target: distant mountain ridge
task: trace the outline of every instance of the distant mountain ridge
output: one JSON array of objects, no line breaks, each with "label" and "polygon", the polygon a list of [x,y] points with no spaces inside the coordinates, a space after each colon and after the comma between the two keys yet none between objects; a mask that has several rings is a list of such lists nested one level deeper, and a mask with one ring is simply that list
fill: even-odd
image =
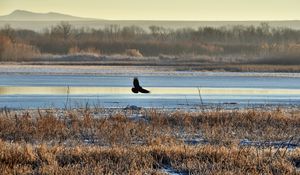
[{"label": "distant mountain ridge", "polygon": [[11,13],[7,15],[1,16],[0,15],[0,20],[5,21],[82,21],[93,20],[97,20],[99,19],[89,18],[77,17],[75,16],[58,13],[54,12],[44,13],[39,13],[23,10],[16,10]]},{"label": "distant mountain ridge", "polygon": [[97,29],[99,28],[103,28],[110,25],[117,25],[121,27],[129,26],[133,26],[133,25],[141,27],[147,31],[151,25],[174,29],[187,28],[191,28],[196,30],[200,27],[215,27],[232,26],[239,25],[248,26],[252,25],[255,26],[259,26],[263,22],[267,22],[271,27],[288,28],[300,30],[300,20],[266,21],[261,21],[257,20],[251,21],[179,21],[157,20],[110,20],[90,18],[85,18],[62,14],[53,12],[45,13],[38,13],[22,10],[16,10],[8,15],[0,16],[0,29],[5,26],[9,25],[14,28],[19,29],[25,29],[39,31],[39,32],[45,29],[58,24],[62,21],[68,21],[73,26],[77,28],[85,28],[85,27]]}]

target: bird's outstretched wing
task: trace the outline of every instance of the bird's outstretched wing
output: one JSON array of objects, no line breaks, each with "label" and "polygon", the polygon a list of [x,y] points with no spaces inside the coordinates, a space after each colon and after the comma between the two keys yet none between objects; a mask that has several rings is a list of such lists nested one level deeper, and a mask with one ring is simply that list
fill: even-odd
[{"label": "bird's outstretched wing", "polygon": [[141,88],[139,84],[139,79],[138,81],[137,77],[134,77],[133,84],[134,88]]},{"label": "bird's outstretched wing", "polygon": [[143,88],[139,88],[139,90],[138,88],[139,92],[144,93],[149,93],[151,92]]}]

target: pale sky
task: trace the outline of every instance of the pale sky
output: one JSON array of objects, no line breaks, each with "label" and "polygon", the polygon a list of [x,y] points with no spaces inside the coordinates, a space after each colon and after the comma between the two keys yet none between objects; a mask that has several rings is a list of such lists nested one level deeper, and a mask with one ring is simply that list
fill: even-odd
[{"label": "pale sky", "polygon": [[0,15],[6,15],[17,9],[33,11],[34,12],[57,12],[77,16],[103,19],[124,20],[300,20],[300,0],[0,0]]}]

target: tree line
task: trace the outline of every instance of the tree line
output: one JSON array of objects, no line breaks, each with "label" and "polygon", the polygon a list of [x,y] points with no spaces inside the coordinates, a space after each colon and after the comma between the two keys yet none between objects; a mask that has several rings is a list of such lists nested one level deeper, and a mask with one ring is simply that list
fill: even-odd
[{"label": "tree line", "polygon": [[147,30],[138,26],[129,26],[121,27],[118,25],[110,25],[103,28],[96,29],[92,28],[76,28],[67,22],[62,22],[54,26],[44,29],[43,32],[36,32],[31,30],[19,29],[14,29],[7,25],[0,29],[0,54],[4,52],[5,48],[4,44],[8,42],[12,45],[19,43],[30,46],[34,52],[56,54],[68,54],[72,49],[76,48],[79,50],[93,50],[103,54],[109,54],[122,53],[127,49],[135,49],[141,52],[145,56],[157,56],[161,54],[174,55],[186,54],[203,55],[244,54],[259,54],[276,50],[287,50],[292,46],[299,45],[300,41],[300,30],[285,28],[276,28],[270,27],[268,23],[262,23],[258,26],[242,26],[242,25],[218,27],[200,27],[197,29],[187,28],[173,29],[156,26],[150,26]]}]

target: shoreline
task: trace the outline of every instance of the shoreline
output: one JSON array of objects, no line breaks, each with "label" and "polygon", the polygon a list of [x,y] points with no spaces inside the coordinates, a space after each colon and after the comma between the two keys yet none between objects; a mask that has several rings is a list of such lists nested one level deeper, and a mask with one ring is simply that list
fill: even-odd
[{"label": "shoreline", "polygon": [[37,65],[15,64],[0,64],[0,75],[10,74],[33,75],[84,75],[107,76],[227,76],[260,77],[285,77],[298,78],[300,77],[300,73],[276,72],[231,72],[222,70],[218,71],[193,71],[176,70],[172,67],[158,66],[111,66],[107,65],[103,66],[87,65]]}]

